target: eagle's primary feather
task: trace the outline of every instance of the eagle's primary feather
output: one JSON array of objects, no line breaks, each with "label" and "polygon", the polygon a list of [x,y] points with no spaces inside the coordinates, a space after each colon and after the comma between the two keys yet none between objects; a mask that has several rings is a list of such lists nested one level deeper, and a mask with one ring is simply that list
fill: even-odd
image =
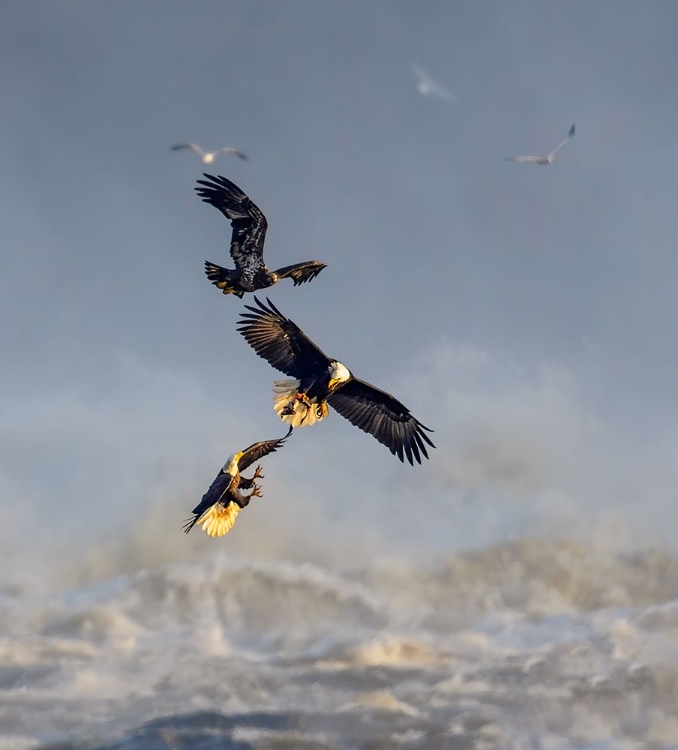
[{"label": "eagle's primary feather", "polygon": [[403,452],[411,465],[414,459],[421,464],[421,454],[428,459],[425,443],[435,447],[424,431],[429,429],[412,416],[407,408],[393,396],[361,380],[354,378],[328,397],[328,404],[354,425],[372,435],[403,462]]},{"label": "eagle's primary feather", "polygon": [[238,330],[258,355],[267,361],[275,368],[292,377],[302,379],[328,366],[331,361],[301,330],[294,322],[284,317],[267,297],[268,307],[255,297],[254,300],[260,309],[248,305],[244,307],[251,312],[241,313]]},{"label": "eagle's primary feather", "polygon": [[292,432],[291,426],[287,433],[284,437],[278,439],[265,441],[260,441],[251,445],[242,452],[242,456],[238,460],[238,471],[244,471],[257,461],[265,456],[275,452],[282,447],[285,442]]}]

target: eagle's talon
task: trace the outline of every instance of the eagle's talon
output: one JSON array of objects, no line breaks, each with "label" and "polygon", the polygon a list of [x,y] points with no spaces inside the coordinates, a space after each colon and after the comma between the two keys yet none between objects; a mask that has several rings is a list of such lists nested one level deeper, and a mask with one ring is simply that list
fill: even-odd
[{"label": "eagle's talon", "polygon": [[264,478],[264,476],[261,470],[261,466],[257,465],[253,476],[252,479],[255,480],[258,478]]},{"label": "eagle's talon", "polygon": [[254,483],[251,493],[249,497],[251,498],[253,497],[257,497],[261,498],[262,496],[261,490],[261,486]]}]

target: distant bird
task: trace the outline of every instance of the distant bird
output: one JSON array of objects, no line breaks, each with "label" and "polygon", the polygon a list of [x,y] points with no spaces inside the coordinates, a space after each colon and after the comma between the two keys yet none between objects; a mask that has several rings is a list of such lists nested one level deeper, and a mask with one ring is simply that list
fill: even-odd
[{"label": "distant bird", "polygon": [[[282,439],[262,441],[253,444],[243,451],[236,453],[229,458],[198,505],[192,510],[193,517],[183,527],[186,534],[199,523],[209,536],[220,537],[226,534],[232,528],[241,509],[248,505],[252,497],[261,497],[260,486],[255,483],[256,478],[264,478],[260,466],[256,467],[254,475],[251,479],[246,479],[239,474],[256,461],[282,447],[292,431],[292,427]],[[251,493],[245,497],[239,489],[252,489]]]},{"label": "distant bird", "polygon": [[455,98],[449,91],[439,84],[427,74],[425,70],[416,64],[412,62],[412,68],[417,79],[417,90],[423,96],[432,96],[452,103],[457,102]]},{"label": "distant bird", "polygon": [[242,152],[233,148],[227,147],[220,148],[213,152],[206,152],[198,145],[190,143],[183,143],[171,146],[171,150],[174,151],[190,149],[196,153],[202,160],[206,164],[212,164],[219,153],[229,153],[242,160],[248,160],[248,156]]},{"label": "distant bird", "polygon": [[553,163],[556,152],[570,140],[575,136],[575,124],[573,124],[568,132],[567,136],[561,140],[559,144],[546,156],[528,156],[506,157],[504,158],[508,161],[522,162],[532,162],[541,165],[550,165]]},{"label": "distant bird", "polygon": [[268,270],[263,257],[267,220],[261,211],[238,186],[224,177],[203,174],[210,181],[198,180],[200,187],[194,188],[202,200],[218,209],[231,221],[232,231],[230,253],[236,265],[236,270],[227,269],[208,261],[205,262],[205,272],[209,280],[225,294],[234,294],[241,299],[246,292],[253,292],[273,285],[281,279],[289,277],[296,286],[314,279],[327,265],[318,261],[308,261],[280,268],[275,271]]},{"label": "distant bird", "polygon": [[294,427],[309,426],[322,419],[329,413],[328,404],[354,425],[373,436],[403,462],[405,456],[412,466],[414,460],[421,464],[421,455],[428,459],[425,443],[435,448],[425,432],[432,432],[412,416],[408,409],[394,397],[357,378],[341,363],[326,356],[301,330],[295,323],[288,319],[267,299],[268,307],[254,297],[257,307],[244,305],[249,312],[241,313],[238,330],[258,355],[294,380],[275,381],[274,386],[274,409],[283,421]]}]

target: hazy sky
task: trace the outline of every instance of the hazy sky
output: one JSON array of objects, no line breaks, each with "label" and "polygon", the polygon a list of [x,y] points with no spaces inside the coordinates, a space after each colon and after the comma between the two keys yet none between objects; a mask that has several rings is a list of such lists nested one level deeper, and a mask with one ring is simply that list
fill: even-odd
[{"label": "hazy sky", "polygon": [[[342,529],[339,538],[411,535],[443,548],[520,532],[530,520],[557,524],[598,502],[615,515],[643,518],[656,531],[674,525],[678,358],[678,259],[675,202],[678,5],[666,2],[221,2],[5,2],[0,33],[0,254],[0,414],[0,540],[20,546],[39,529],[61,546],[151,517],[172,544],[204,545],[179,536],[180,524],[228,455],[253,441],[285,434],[272,409],[271,384],[278,374],[250,350],[234,328],[242,302],[221,296],[202,275],[205,258],[229,266],[227,221],[192,192],[203,166],[192,153],[170,153],[169,145],[189,139],[211,149],[228,144],[250,153],[250,163],[224,157],[211,168],[240,184],[268,216],[267,257],[272,266],[318,258],[329,266],[314,282],[295,290],[287,281],[268,291],[272,300],[320,345],[358,375],[396,394],[435,434],[438,449],[427,467],[402,467],[383,447],[335,415],[298,435],[265,466],[264,496],[234,547],[242,552],[267,523]],[[578,132],[550,168],[506,163],[505,155],[548,152],[574,122]],[[420,97],[411,63],[420,64],[457,98],[457,105]]]}]

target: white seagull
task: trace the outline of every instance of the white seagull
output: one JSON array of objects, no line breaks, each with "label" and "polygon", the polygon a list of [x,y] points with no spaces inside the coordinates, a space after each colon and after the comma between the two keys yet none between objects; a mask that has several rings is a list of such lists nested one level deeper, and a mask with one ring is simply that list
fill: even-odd
[{"label": "white seagull", "polygon": [[506,161],[525,162],[532,162],[541,165],[551,165],[554,161],[556,152],[570,140],[575,136],[575,124],[573,124],[568,132],[567,136],[561,140],[559,144],[546,156],[527,156],[505,157]]},{"label": "white seagull", "polygon": [[190,143],[182,143],[171,146],[171,150],[174,151],[190,149],[198,155],[205,164],[212,164],[215,158],[218,154],[223,152],[232,154],[242,160],[248,160],[248,156],[245,154],[233,148],[227,147],[220,148],[213,152],[206,152],[198,145]]},{"label": "white seagull", "polygon": [[423,96],[432,96],[454,104],[456,99],[450,92],[430,77],[421,67],[412,62],[412,68],[417,79],[417,90]]}]

